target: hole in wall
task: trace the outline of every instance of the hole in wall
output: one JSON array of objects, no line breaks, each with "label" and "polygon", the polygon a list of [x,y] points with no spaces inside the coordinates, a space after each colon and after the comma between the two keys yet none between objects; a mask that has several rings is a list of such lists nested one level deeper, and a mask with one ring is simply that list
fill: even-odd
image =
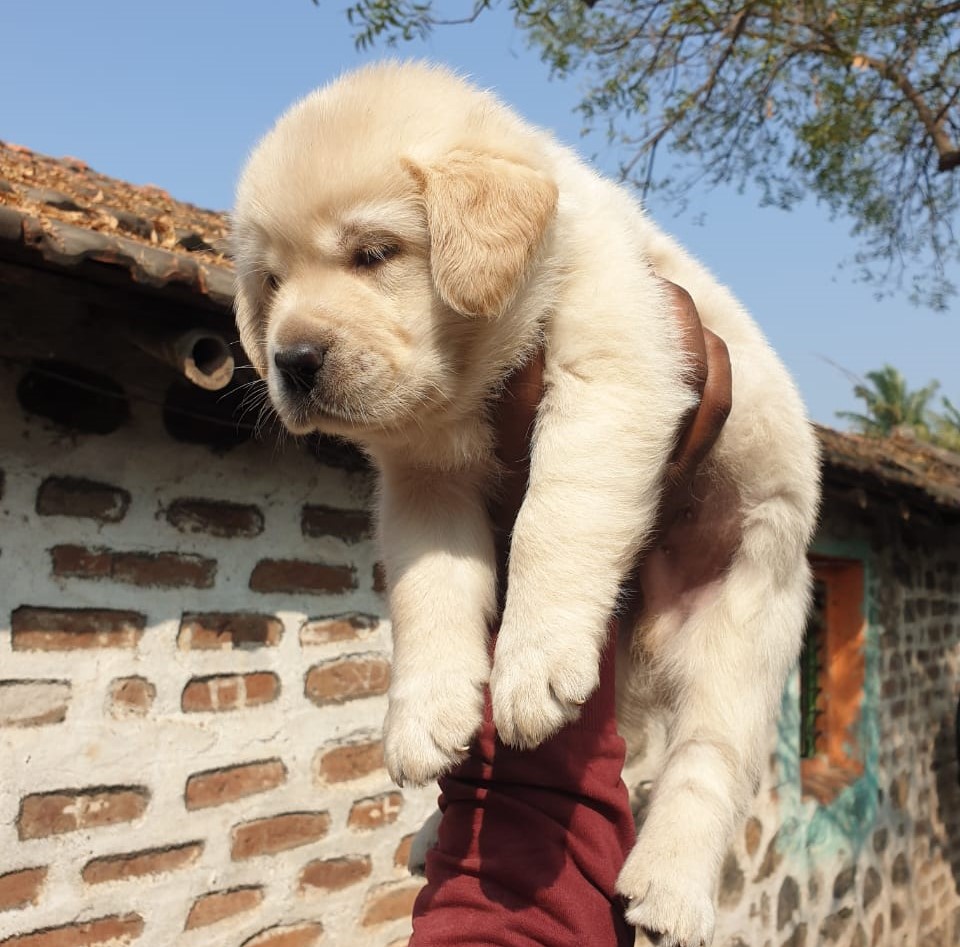
[{"label": "hole in wall", "polygon": [[46,418],[67,429],[84,433],[109,434],[121,427],[130,417],[129,400],[122,386],[108,376],[71,363],[55,360],[37,360],[21,379],[17,388],[17,398],[22,408],[29,413]]}]

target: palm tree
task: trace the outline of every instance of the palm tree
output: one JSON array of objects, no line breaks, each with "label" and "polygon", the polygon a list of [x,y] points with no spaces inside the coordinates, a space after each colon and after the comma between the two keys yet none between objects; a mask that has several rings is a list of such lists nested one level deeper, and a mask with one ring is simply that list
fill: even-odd
[{"label": "palm tree", "polygon": [[933,436],[935,443],[944,448],[960,453],[960,409],[946,397],[942,397],[941,401],[944,412],[935,416],[936,428]]},{"label": "palm tree", "polygon": [[943,407],[946,409],[943,418],[950,426],[960,431],[960,408],[953,404],[945,395],[942,399]]},{"label": "palm tree", "polygon": [[871,436],[889,436],[897,427],[907,427],[915,430],[918,435],[926,439],[930,437],[930,421],[928,404],[939,388],[939,382],[934,381],[915,391],[909,391],[906,381],[898,370],[892,366],[886,364],[883,369],[867,372],[865,381],[854,386],[854,394],[865,402],[866,410],[863,414],[855,412],[837,412],[837,416],[850,421],[859,432]]}]

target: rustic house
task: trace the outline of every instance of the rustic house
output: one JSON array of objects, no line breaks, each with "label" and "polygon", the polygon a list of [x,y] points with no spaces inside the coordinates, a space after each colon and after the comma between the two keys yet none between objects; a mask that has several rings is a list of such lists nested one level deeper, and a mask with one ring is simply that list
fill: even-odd
[{"label": "rustic house", "polygon": [[[0,145],[0,802],[0,947],[223,945],[227,947],[403,945],[418,884],[404,868],[411,834],[434,806],[435,791],[397,791],[383,770],[379,733],[388,676],[389,637],[368,523],[369,475],[355,454],[324,442],[285,442],[264,418],[232,329],[230,265],[222,253],[223,217],[95,173],[75,159],[56,160]],[[960,673],[960,459],[907,440],[876,442],[821,429],[826,496],[820,535],[811,553],[817,573],[816,607],[800,666],[788,686],[761,793],[724,866],[716,942],[723,947],[960,944],[960,797],[955,726]]]}]

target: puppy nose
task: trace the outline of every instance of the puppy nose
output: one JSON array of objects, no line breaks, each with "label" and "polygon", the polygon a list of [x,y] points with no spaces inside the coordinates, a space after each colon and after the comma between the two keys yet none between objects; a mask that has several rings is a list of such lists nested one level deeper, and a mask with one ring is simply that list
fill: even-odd
[{"label": "puppy nose", "polygon": [[320,346],[311,344],[302,344],[278,350],[274,357],[275,364],[287,386],[297,393],[306,394],[313,388],[318,373],[323,366],[326,349]]}]

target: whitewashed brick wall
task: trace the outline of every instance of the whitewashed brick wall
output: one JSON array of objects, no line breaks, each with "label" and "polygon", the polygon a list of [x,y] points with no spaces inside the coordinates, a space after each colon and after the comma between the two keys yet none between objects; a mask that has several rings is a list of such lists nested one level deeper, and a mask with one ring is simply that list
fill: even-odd
[{"label": "whitewashed brick wall", "polygon": [[75,435],[20,410],[15,366],[0,372],[0,940],[4,947],[83,947],[94,944],[304,947],[320,943],[356,947],[405,943],[410,907],[419,885],[404,870],[406,841],[434,806],[436,791],[398,792],[383,770],[380,734],[388,675],[389,635],[374,577],[375,555],[367,525],[368,479],[321,465],[296,447],[250,442],[224,454],[175,442],[162,429],[159,407],[133,399],[129,423],[110,435]]}]

